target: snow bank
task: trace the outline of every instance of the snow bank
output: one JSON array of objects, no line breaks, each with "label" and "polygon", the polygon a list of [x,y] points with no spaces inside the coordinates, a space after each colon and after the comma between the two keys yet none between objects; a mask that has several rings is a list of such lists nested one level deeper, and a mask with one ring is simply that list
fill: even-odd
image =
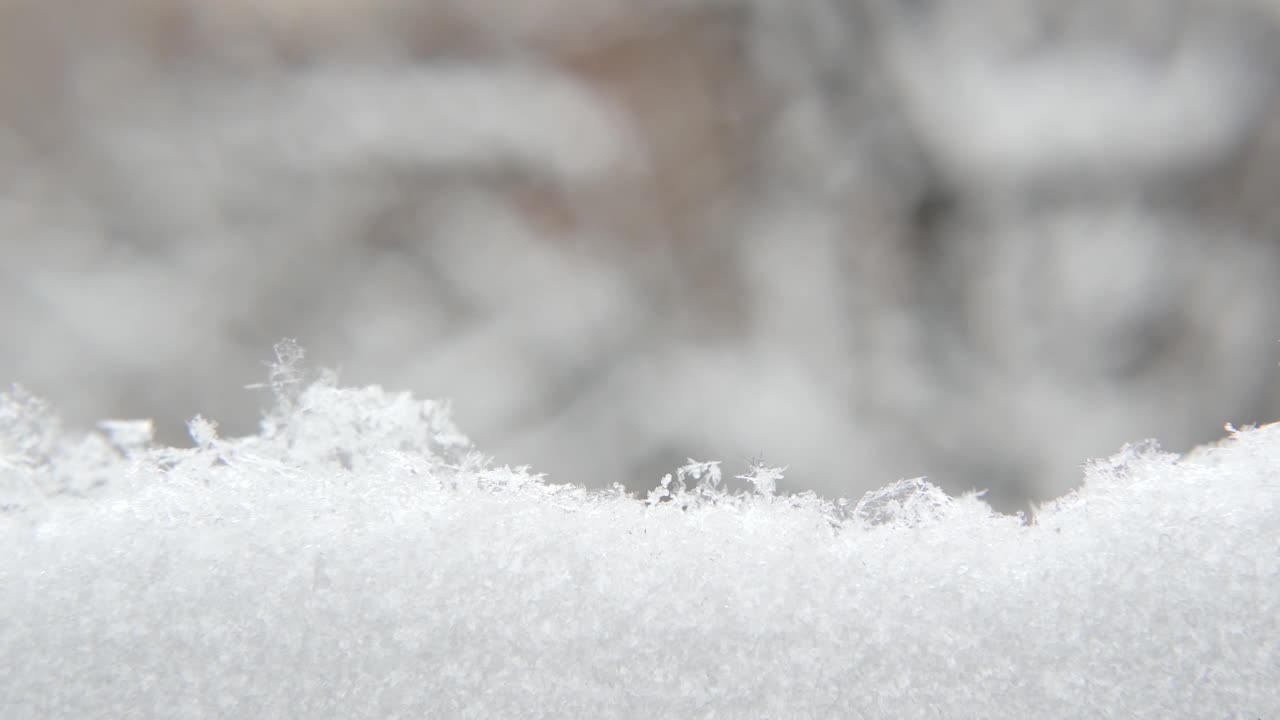
[{"label": "snow bank", "polygon": [[204,418],[191,421],[193,448],[156,447],[146,423],[109,423],[87,437],[63,433],[42,403],[16,390],[0,401],[0,717],[637,717],[1274,717],[1280,714],[1280,424],[1232,432],[1221,444],[1179,458],[1142,443],[1087,468],[1083,488],[1040,509],[1033,524],[994,513],[975,495],[952,499],[923,480],[899,481],[856,502],[774,494],[778,470],[760,466],[730,480],[716,463],[690,463],[644,497],[549,484],[526,469],[497,467],[475,452],[441,405],[371,388],[339,388],[330,378],[307,384],[292,367],[297,354],[286,344],[271,383],[278,401],[255,436],[223,439]]}]

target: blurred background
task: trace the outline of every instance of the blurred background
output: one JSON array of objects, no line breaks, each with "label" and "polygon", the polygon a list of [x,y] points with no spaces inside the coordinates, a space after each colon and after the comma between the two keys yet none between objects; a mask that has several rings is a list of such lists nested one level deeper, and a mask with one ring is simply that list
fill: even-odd
[{"label": "blurred background", "polygon": [[156,417],[161,441],[184,443],[186,419],[202,412],[229,434],[252,433],[267,397],[240,388],[264,378],[274,341],[297,336],[314,364],[340,368],[343,381],[454,399],[459,426],[500,463],[531,464],[553,481],[647,489],[691,455],[743,471],[749,458],[790,467],[782,489],[852,496],[899,478],[924,475],[953,492],[988,487],[993,505],[1011,511],[1075,487],[1084,461],[1148,436],[1177,452],[1222,436],[1222,426],[1280,419],[1280,3],[1275,0],[1118,0],[1053,3],[1011,0],[416,0],[0,0],[0,383],[19,382],[58,405],[69,424],[86,427],[102,417]]}]

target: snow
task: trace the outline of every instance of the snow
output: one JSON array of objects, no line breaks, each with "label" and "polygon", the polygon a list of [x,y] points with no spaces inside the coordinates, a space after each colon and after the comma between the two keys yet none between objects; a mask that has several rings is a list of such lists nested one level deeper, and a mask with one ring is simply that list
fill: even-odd
[{"label": "snow", "polygon": [[[1146,436],[1180,452],[1220,436],[1221,426],[1280,419],[1280,203],[1280,3],[774,0],[560,0],[403,3],[398,0],[101,0],[91,4],[12,0],[0,10],[0,383],[20,382],[0,403],[0,717],[807,717],[1277,717],[1276,425],[1232,431],[1224,442],[1175,456],[1139,443],[1081,472],[1081,462]],[[256,386],[264,347],[292,334],[355,387],[303,372],[300,346],[281,344],[269,378]]]},{"label": "snow", "polygon": [[198,417],[189,424],[195,447],[173,448],[151,442],[147,423],[111,421],[101,433],[66,433],[45,404],[18,389],[0,396],[0,567],[0,717],[851,717],[1270,717],[1280,713],[1280,524],[1280,424],[1231,431],[1225,440],[1180,457],[1140,442],[1086,468],[1083,487],[1039,508],[1033,519],[995,514],[975,493],[952,498],[923,479],[897,481],[854,502],[773,491],[781,471],[756,460],[732,480],[713,462],[688,462],[647,496],[549,483],[529,469],[500,466],[479,454],[452,422],[447,405],[373,387],[343,388],[329,375],[306,379],[297,346],[285,343],[268,384],[277,400],[255,435],[222,438],[215,423]]}]

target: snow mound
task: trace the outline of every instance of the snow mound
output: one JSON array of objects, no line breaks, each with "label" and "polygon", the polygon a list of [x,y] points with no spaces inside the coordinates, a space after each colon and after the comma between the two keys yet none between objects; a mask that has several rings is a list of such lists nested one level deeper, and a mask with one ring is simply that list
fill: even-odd
[{"label": "snow mound", "polygon": [[1087,467],[1084,487],[1040,509],[1033,523],[993,513],[975,494],[952,499],[922,480],[901,480],[856,502],[775,493],[782,470],[755,465],[730,485],[716,463],[689,462],[642,500],[625,493],[551,484],[524,468],[494,467],[451,424],[446,406],[372,388],[341,388],[330,378],[303,380],[297,347],[284,344],[270,384],[277,401],[256,436],[221,439],[212,421],[192,420],[192,448],[157,447],[146,423],[112,421],[83,437],[63,432],[46,406],[20,390],[0,396],[0,685],[0,717],[636,717],[1273,717],[1279,715],[1280,619],[1280,424],[1232,432],[1221,444],[1180,458],[1143,443]]}]

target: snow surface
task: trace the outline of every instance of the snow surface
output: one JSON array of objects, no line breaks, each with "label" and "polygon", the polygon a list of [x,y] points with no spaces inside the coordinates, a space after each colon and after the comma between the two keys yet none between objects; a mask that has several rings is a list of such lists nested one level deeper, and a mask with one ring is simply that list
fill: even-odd
[{"label": "snow surface", "polygon": [[757,463],[733,481],[714,463],[689,463],[645,496],[547,483],[528,469],[496,466],[478,453],[451,422],[447,406],[373,388],[342,388],[330,376],[308,383],[296,368],[297,348],[283,343],[269,386],[277,401],[255,436],[223,439],[212,420],[191,421],[192,448],[157,447],[148,422],[110,422],[86,436],[61,431],[48,406],[18,389],[0,396],[0,703],[0,718],[265,717],[897,717],[1280,717],[1280,424],[1231,431],[1229,439],[1179,458],[1143,442],[1087,467],[1084,487],[1040,508],[1032,522],[995,513],[976,495],[953,498],[923,480],[902,480],[853,502],[774,493],[780,470]]}]

